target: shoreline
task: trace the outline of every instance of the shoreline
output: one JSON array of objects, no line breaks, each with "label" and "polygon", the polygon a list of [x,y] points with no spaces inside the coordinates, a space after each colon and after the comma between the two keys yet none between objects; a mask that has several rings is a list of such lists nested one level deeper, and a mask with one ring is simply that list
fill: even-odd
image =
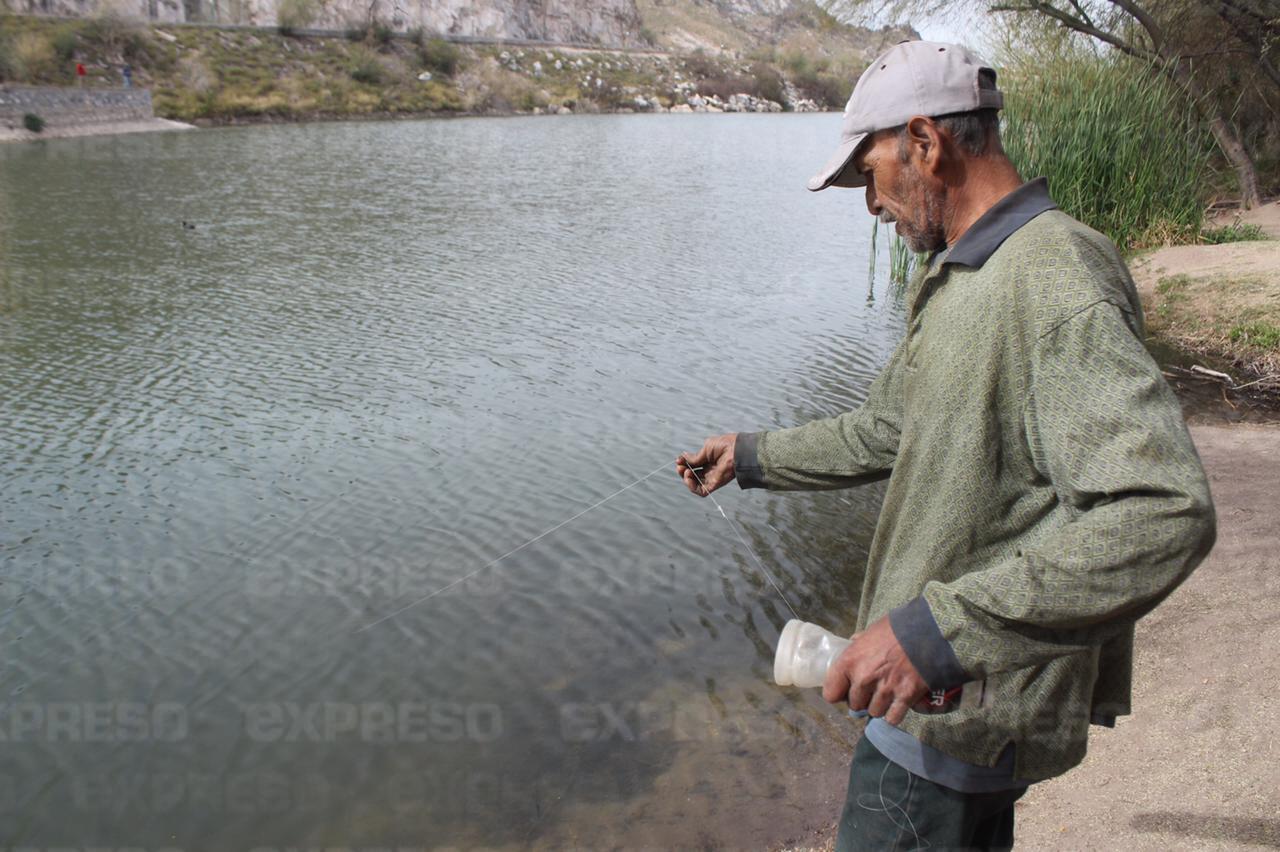
[{"label": "shoreline", "polygon": [[196,130],[195,125],[163,118],[154,118],[149,120],[102,122],[49,126],[37,133],[21,128],[0,128],[0,143],[38,142],[43,140],[100,136],[111,136],[144,133]]},{"label": "shoreline", "polygon": [[189,122],[157,117],[148,121],[129,121],[76,124],[59,127],[47,127],[38,134],[19,128],[0,128],[0,143],[31,142],[52,139],[123,135],[137,133],[277,125],[300,125],[324,123],[373,122],[476,118],[561,117],[596,115],[795,115],[832,113],[828,110],[805,112],[779,113],[713,110],[698,112],[679,110],[646,110],[620,109],[610,110],[565,112],[543,111],[459,111],[441,110],[414,112],[377,112],[360,114],[319,112],[301,116],[285,116],[269,114],[230,116],[223,118],[199,118]]}]

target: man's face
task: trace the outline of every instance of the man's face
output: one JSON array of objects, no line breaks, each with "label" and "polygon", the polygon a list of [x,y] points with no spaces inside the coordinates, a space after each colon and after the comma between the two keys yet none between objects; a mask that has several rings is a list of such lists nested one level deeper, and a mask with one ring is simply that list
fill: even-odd
[{"label": "man's face", "polygon": [[931,252],[946,248],[943,198],[940,192],[930,189],[914,158],[903,161],[897,136],[894,131],[879,131],[864,146],[852,164],[866,179],[866,199],[869,211],[884,223],[895,222],[896,230],[913,252]]}]

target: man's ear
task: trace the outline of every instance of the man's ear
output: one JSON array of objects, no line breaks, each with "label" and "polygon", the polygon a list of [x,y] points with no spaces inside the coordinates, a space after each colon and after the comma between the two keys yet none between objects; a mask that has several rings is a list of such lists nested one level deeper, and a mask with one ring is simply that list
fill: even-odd
[{"label": "man's ear", "polygon": [[944,149],[946,141],[933,120],[923,116],[915,116],[906,123],[907,146],[912,160],[916,161],[923,173],[939,174],[944,164]]}]

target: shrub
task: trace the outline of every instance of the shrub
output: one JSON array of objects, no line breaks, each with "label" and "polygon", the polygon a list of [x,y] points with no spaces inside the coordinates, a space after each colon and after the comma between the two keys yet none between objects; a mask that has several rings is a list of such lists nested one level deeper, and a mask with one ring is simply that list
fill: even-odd
[{"label": "shrub", "polygon": [[277,28],[281,35],[292,36],[296,34],[297,30],[312,26],[319,12],[317,0],[278,0],[277,11]]},{"label": "shrub", "polygon": [[392,42],[395,36],[395,30],[388,24],[382,21],[375,20],[369,27],[369,38],[373,43],[383,47],[389,46]]},{"label": "shrub", "polygon": [[63,63],[70,63],[74,58],[78,43],[78,36],[75,29],[69,26],[64,26],[55,30],[51,38],[52,47],[58,59]]},{"label": "shrub", "polygon": [[1264,240],[1268,238],[1266,234],[1258,225],[1246,223],[1236,222],[1229,225],[1206,229],[1201,234],[1201,242],[1208,244],[1220,244],[1234,242]]},{"label": "shrub", "polygon": [[51,73],[56,69],[56,54],[52,42],[41,33],[30,31],[19,34],[11,44],[11,57],[12,69],[15,76],[25,79],[35,79]]},{"label": "shrub", "polygon": [[38,133],[42,132],[45,126],[45,121],[39,115],[32,113],[26,113],[23,117],[23,127],[27,130],[34,133]]},{"label": "shrub", "polygon": [[472,109],[493,112],[509,112],[515,110],[527,111],[549,105],[547,95],[530,79],[502,68],[491,60],[476,70],[477,85],[472,95]]},{"label": "shrub", "polygon": [[461,65],[461,51],[457,46],[441,38],[424,39],[420,44],[418,52],[421,63],[428,70],[447,76],[453,76]]},{"label": "shrub", "polygon": [[1066,212],[1106,234],[1123,249],[1133,249],[1168,239],[1193,240],[1199,234],[1203,215],[1200,191],[1211,150],[1210,140],[1193,113],[1193,106],[1152,68],[1122,57],[1064,53],[1005,69],[1000,78],[1005,94],[1002,135],[1006,152],[1024,177],[1047,176],[1055,200]]},{"label": "shrub", "polygon": [[829,109],[838,109],[845,105],[851,89],[847,80],[843,77],[828,73],[815,71],[811,68],[803,73],[796,74],[793,78],[793,84],[802,95]]},{"label": "shrub", "polygon": [[683,65],[687,74],[691,77],[696,79],[719,78],[725,74],[722,65],[699,48],[683,59]]},{"label": "shrub", "polygon": [[755,81],[755,90],[752,94],[780,104],[786,104],[785,84],[781,74],[773,66],[762,63],[754,63],[750,69]]},{"label": "shrub", "polygon": [[351,78],[357,82],[373,85],[381,83],[384,77],[385,69],[375,54],[365,49],[355,47],[350,54],[350,60],[349,71]]},{"label": "shrub", "polygon": [[108,58],[116,59],[135,64],[155,63],[157,53],[153,39],[147,30],[140,22],[126,18],[112,10],[87,20],[81,30],[81,38],[85,44],[96,47]]}]

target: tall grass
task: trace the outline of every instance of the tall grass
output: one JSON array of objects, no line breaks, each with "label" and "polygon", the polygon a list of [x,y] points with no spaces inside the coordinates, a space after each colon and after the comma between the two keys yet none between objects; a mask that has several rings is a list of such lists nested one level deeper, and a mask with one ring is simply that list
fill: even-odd
[{"label": "tall grass", "polygon": [[[902,238],[895,232],[889,244],[889,283],[900,290],[909,282],[914,272],[926,264],[929,254],[913,252]],[[878,218],[873,218],[870,240],[868,279],[869,283],[868,301],[873,301],[877,262],[878,246]]]},{"label": "tall grass", "polygon": [[1112,238],[1123,249],[1134,249],[1163,242],[1195,240],[1203,220],[1202,188],[1212,148],[1207,134],[1196,118],[1192,104],[1154,69],[1123,57],[1067,54],[1046,61],[1017,63],[1001,72],[1001,86],[1005,93],[1002,136],[1007,153],[1024,177],[1047,176],[1053,197],[1063,210]]}]

